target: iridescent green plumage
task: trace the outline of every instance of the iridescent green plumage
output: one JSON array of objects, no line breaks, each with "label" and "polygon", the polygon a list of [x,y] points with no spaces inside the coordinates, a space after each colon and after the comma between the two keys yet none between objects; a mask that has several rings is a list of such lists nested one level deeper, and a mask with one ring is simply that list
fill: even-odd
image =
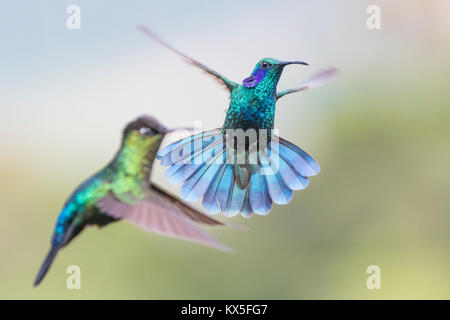
[{"label": "iridescent green plumage", "polygon": [[162,233],[188,240],[197,241],[224,250],[229,250],[195,226],[194,222],[199,222],[211,225],[223,225],[220,221],[213,219],[190,207],[150,182],[152,165],[165,133],[170,132],[153,117],[143,116],[128,124],[124,132],[121,148],[113,159],[107,166],[80,185],[72,194],[64,205],[57,219],[51,242],[52,246],[35,280],[35,286],[39,283],[45,275],[58,250],[66,245],[88,225],[96,225],[100,227],[123,218],[147,230]]},{"label": "iridescent green plumage", "polygon": [[203,199],[203,206],[212,214],[222,212],[228,217],[239,213],[245,217],[249,217],[254,213],[265,215],[272,209],[272,202],[279,204],[287,204],[293,197],[293,190],[305,189],[309,183],[308,177],[318,174],[321,168],[306,152],[293,144],[273,134],[276,103],[278,99],[288,94],[319,86],[326,82],[336,74],[336,69],[331,68],[315,75],[299,87],[277,92],[277,85],[285,66],[292,64],[307,64],[301,61],[282,61],[271,58],[262,59],[256,65],[250,76],[244,79],[241,84],[231,81],[224,76],[178,50],[162,40],[145,27],[138,27],[141,31],[155,41],[181,56],[191,64],[200,68],[223,84],[230,93],[230,102],[223,126],[219,129],[208,130],[177,141],[161,150],[158,155],[162,165],[170,167],[165,173],[175,185],[182,183],[181,196],[184,200],[191,201]]},{"label": "iridescent green plumage", "polygon": [[[65,245],[78,233],[87,225],[92,224],[101,225],[106,222],[112,222],[114,219],[98,211],[95,206],[98,200],[111,193],[121,201],[126,203],[133,204],[143,199],[149,186],[149,177],[155,154],[161,143],[163,136],[159,134],[149,137],[145,137],[135,130],[125,134],[121,148],[115,158],[103,169],[89,179],[76,189],[65,205],[57,221],[55,229],[54,244],[58,244]],[[69,226],[75,230],[75,234],[67,235],[67,230]]]},{"label": "iridescent green plumage", "polygon": [[264,62],[270,63],[274,66],[256,86],[250,88],[243,85],[237,85],[230,93],[230,103],[222,130],[239,128],[245,130],[250,128],[255,129],[273,129],[274,125],[274,120],[276,96],[276,87],[282,72],[283,66],[277,66],[276,63],[281,62],[274,59],[267,58],[260,61],[253,72],[257,72],[260,65]]}]

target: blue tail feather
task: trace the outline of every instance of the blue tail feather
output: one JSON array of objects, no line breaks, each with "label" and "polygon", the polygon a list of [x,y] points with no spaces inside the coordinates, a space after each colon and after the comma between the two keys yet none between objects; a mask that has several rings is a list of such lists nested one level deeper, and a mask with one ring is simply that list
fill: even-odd
[{"label": "blue tail feather", "polygon": [[286,185],[292,190],[301,190],[307,187],[309,183],[309,179],[297,173],[289,163],[280,155],[278,159],[278,170],[281,177]]},{"label": "blue tail feather", "polygon": [[216,199],[216,195],[218,187],[220,183],[224,173],[227,166],[226,164],[221,164],[207,190],[202,201],[202,204],[207,211],[211,214],[216,214],[220,212],[220,208]]},{"label": "blue tail feather", "polygon": [[244,202],[241,209],[241,215],[245,218],[250,218],[253,214],[253,213],[250,202],[250,190],[248,187],[246,190],[246,194],[244,200]]},{"label": "blue tail feather", "polygon": [[160,160],[170,153],[178,146],[182,144],[190,143],[204,137],[209,137],[213,135],[217,135],[221,132],[217,130],[219,129],[213,129],[205,131],[183,138],[173,143],[172,143],[158,151],[157,158]]},{"label": "blue tail feather", "polygon": [[223,212],[227,206],[231,192],[231,189],[233,185],[234,181],[234,176],[232,166],[228,164],[226,167],[221,179],[220,183],[218,185],[216,193],[216,198],[222,210]]},{"label": "blue tail feather", "polygon": [[220,154],[211,159],[215,162],[211,163],[206,163],[191,176],[185,183],[181,189],[181,196],[184,200],[189,201],[196,201],[200,199],[205,193],[212,182],[218,171],[222,166],[221,162],[222,160]]},{"label": "blue tail feather", "polygon": [[270,197],[276,204],[286,204],[290,202],[293,196],[292,190],[285,184],[278,171],[270,160],[270,156],[264,153],[266,152],[261,152],[260,157],[261,169],[263,170],[261,174],[262,174],[266,181]]},{"label": "blue tail feather", "polygon": [[249,201],[253,212],[260,215],[267,215],[270,210],[271,210],[272,206],[272,201],[269,195],[265,178],[262,176],[260,171],[259,171],[251,175],[250,184]]},{"label": "blue tail feather", "polygon": [[222,150],[223,149],[221,141],[210,145],[203,149],[199,149],[196,153],[192,153],[190,157],[189,156],[185,157],[168,168],[166,172],[172,184],[177,184],[182,183],[189,179],[193,175],[201,168],[206,164],[211,161],[212,158],[216,156],[216,149]]},{"label": "blue tail feather", "polygon": [[225,216],[230,217],[237,215],[241,210],[243,206],[246,194],[246,189],[241,189],[238,184],[237,184],[234,180],[233,185],[228,201],[226,208],[223,211]]},{"label": "blue tail feather", "polygon": [[213,129],[208,131],[184,138],[167,146],[158,152],[157,156],[161,161],[161,165],[165,166],[172,165],[180,162],[187,159],[188,163],[192,158],[192,156],[197,154],[203,151],[213,143],[222,141],[222,136],[217,129]]},{"label": "blue tail feather", "polygon": [[287,162],[291,164],[294,169],[302,176],[307,177],[317,175],[320,171],[320,167],[314,159],[302,149],[296,146],[288,141],[278,137],[275,137],[270,143],[269,145],[272,150],[276,150],[278,154],[284,158]]}]

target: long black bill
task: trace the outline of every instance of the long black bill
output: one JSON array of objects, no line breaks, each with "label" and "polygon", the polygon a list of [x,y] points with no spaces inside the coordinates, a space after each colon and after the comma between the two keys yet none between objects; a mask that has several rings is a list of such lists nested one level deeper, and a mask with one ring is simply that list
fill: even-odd
[{"label": "long black bill", "polygon": [[163,135],[167,134],[177,131],[191,131],[195,129],[192,127],[177,127],[179,128],[166,129],[166,130],[162,132]]},{"label": "long black bill", "polygon": [[308,65],[309,65],[308,63],[301,61],[283,61],[281,64],[285,66],[288,65],[293,64]]}]

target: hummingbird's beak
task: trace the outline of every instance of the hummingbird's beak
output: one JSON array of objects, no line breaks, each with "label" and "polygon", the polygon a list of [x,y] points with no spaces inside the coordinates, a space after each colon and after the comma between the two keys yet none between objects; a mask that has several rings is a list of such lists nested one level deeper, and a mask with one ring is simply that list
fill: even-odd
[{"label": "hummingbird's beak", "polygon": [[191,131],[194,129],[191,127],[177,127],[179,128],[166,129],[161,132],[164,135],[171,133],[175,131]]},{"label": "hummingbird's beak", "polygon": [[309,65],[308,63],[301,61],[282,61],[280,64],[284,66],[292,64],[308,65]]}]

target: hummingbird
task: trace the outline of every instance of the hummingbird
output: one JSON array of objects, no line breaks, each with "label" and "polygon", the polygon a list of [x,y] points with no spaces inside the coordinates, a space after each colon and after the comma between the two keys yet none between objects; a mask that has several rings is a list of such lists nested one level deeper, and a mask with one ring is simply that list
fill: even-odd
[{"label": "hummingbird", "polygon": [[145,230],[186,240],[198,242],[225,251],[232,251],[209,235],[198,226],[199,223],[211,226],[221,226],[223,223],[191,207],[165,191],[150,181],[153,163],[158,149],[165,135],[172,131],[163,126],[156,118],[144,115],[129,123],[124,129],[121,147],[109,164],[101,170],[83,182],[72,194],[65,203],[57,219],[51,241],[51,247],[34,281],[34,286],[38,285],[42,280],[60,249],[66,246],[87,226],[95,225],[99,227],[121,220],[127,220]]},{"label": "hummingbird", "polygon": [[[165,173],[172,184],[181,184],[181,199],[188,201],[197,201],[201,199],[204,207],[209,214],[216,214],[220,212],[229,217],[239,214],[248,218],[254,214],[267,215],[272,208],[272,202],[280,205],[289,203],[293,196],[293,190],[301,190],[308,186],[310,177],[318,174],[320,170],[318,163],[306,152],[297,146],[273,133],[276,103],[279,99],[289,94],[321,86],[336,75],[337,69],[332,67],[319,72],[297,87],[277,92],[277,84],[285,67],[289,65],[309,65],[302,61],[284,61],[272,58],[261,59],[254,68],[251,74],[240,83],[236,83],[170,45],[144,26],[138,26],[139,30],[154,41],[180,56],[190,64],[199,68],[214,78],[229,91],[230,101],[222,127],[201,132],[182,139],[171,144],[159,151],[158,156],[163,166],[169,166]],[[244,140],[238,143],[238,132],[241,136],[244,131]],[[256,135],[246,134],[253,129]],[[241,161],[235,161],[240,157]]]}]

